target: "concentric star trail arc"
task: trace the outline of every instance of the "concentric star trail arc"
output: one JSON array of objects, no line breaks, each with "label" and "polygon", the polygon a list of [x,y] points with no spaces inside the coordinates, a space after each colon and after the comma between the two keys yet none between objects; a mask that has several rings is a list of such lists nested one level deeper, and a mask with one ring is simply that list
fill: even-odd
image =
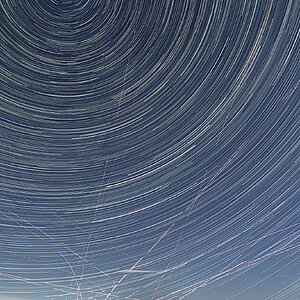
[{"label": "concentric star trail arc", "polygon": [[299,234],[300,230],[299,191],[299,36],[300,29],[299,2],[295,0],[238,1],[228,0],[101,0],[2,0],[0,4],[0,225],[0,300],[82,299],[150,299],[296,299],[299,295]]}]

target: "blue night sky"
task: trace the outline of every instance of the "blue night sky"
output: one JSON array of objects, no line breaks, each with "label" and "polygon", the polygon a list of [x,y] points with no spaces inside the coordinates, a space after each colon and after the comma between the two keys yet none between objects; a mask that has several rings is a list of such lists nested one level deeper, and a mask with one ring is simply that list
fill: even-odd
[{"label": "blue night sky", "polygon": [[112,300],[117,299],[164,300],[175,299],[198,300],[300,300],[299,114],[300,24],[300,1],[294,0],[0,0],[0,287],[0,300]]}]

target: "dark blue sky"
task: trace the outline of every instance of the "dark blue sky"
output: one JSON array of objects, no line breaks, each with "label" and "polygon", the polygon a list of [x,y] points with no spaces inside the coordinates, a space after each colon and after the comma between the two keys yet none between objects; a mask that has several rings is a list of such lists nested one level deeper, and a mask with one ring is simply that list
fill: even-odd
[{"label": "dark blue sky", "polygon": [[181,299],[194,300],[300,299],[299,277],[299,231],[300,227],[299,200],[299,1],[145,0],[68,0],[3,0],[0,4],[0,216],[0,300],[53,299]]}]

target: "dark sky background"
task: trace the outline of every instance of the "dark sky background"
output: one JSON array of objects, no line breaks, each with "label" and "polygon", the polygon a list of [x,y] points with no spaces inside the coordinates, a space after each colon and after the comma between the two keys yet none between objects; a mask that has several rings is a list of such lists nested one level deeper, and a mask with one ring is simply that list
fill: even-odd
[{"label": "dark sky background", "polygon": [[299,62],[300,2],[296,0],[46,0],[0,0],[0,11],[0,300],[77,299],[123,299],[160,300],[164,299],[211,300],[300,299],[299,124]]}]

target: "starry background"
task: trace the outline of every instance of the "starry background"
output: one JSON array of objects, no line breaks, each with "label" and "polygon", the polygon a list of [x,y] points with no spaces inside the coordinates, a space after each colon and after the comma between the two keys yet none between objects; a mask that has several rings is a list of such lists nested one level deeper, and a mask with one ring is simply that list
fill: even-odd
[{"label": "starry background", "polygon": [[0,300],[75,299],[273,299],[300,299],[299,208],[299,63],[300,2],[296,0],[71,0],[0,0],[0,7],[0,226]]}]

